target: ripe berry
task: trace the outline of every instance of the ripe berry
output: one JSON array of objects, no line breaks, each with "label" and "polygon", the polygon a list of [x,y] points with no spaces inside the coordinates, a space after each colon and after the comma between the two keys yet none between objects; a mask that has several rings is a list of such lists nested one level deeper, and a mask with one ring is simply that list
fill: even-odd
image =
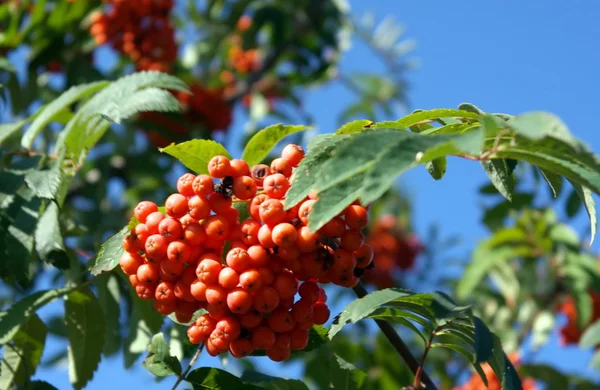
[{"label": "ripe berry", "polygon": [[223,178],[227,176],[231,175],[232,171],[230,162],[228,158],[224,156],[215,156],[209,161],[208,168],[209,173],[211,177],[218,178]]},{"label": "ripe berry", "polygon": [[289,144],[284,147],[281,154],[283,159],[287,160],[292,167],[297,167],[303,158],[305,154],[303,149],[300,145]]},{"label": "ripe berry", "polygon": [[194,222],[189,224],[184,228],[183,235],[186,242],[190,245],[194,246],[198,246],[202,244],[206,240],[207,236],[206,232],[203,226],[198,223]]},{"label": "ripe berry", "polygon": [[272,173],[277,173],[281,174],[287,178],[291,177],[292,171],[292,167],[286,159],[280,158],[275,158],[271,163],[271,164],[270,168]]},{"label": "ripe berry", "polygon": [[214,285],[218,283],[218,279],[222,266],[220,262],[210,259],[202,259],[198,265],[196,270],[196,274],[199,280],[209,285]]},{"label": "ripe berry", "polygon": [[344,217],[345,223],[349,228],[354,229],[361,229],[367,226],[368,222],[368,211],[363,207],[359,205],[351,205],[346,208],[344,213]]},{"label": "ripe berry", "polygon": [[163,281],[157,285],[155,292],[155,299],[160,301],[167,302],[174,302],[176,298],[174,292],[174,285],[171,283]]},{"label": "ripe berry", "polygon": [[213,180],[210,176],[206,175],[199,175],[192,181],[192,188],[195,194],[201,197],[204,197],[208,195],[213,192],[214,188],[214,184]]},{"label": "ripe berry", "polygon": [[282,247],[289,247],[295,244],[298,236],[297,232],[293,225],[286,223],[280,223],[273,228],[272,233],[272,239],[275,244]]},{"label": "ripe berry", "polygon": [[296,279],[291,272],[282,271],[276,278],[273,284],[273,288],[277,291],[280,298],[284,299],[292,297],[296,294],[298,289],[298,285]]},{"label": "ripe berry", "polygon": [[220,271],[218,279],[218,283],[223,287],[230,290],[236,287],[239,283],[239,274],[230,267],[225,267]]},{"label": "ripe berry", "polygon": [[235,271],[239,273],[243,272],[250,267],[250,257],[247,251],[243,249],[239,248],[235,248],[230,250],[227,254],[226,258],[226,262],[229,267]]},{"label": "ripe berry", "polygon": [[239,316],[240,323],[242,327],[246,329],[250,329],[258,327],[262,323],[263,319],[263,315],[256,310],[252,309],[246,313]]},{"label": "ripe berry", "polygon": [[268,313],[276,309],[280,302],[279,294],[277,292],[274,288],[268,286],[264,286],[257,291],[254,295],[253,305],[256,310],[261,313]]},{"label": "ripe berry", "polygon": [[246,339],[239,338],[234,340],[230,343],[229,349],[232,355],[237,358],[242,358],[247,356],[251,354],[254,350],[253,346],[251,341]]},{"label": "ripe berry", "polygon": [[181,239],[183,236],[183,228],[181,224],[178,219],[172,218],[166,218],[161,220],[158,226],[158,233],[164,237],[168,242],[172,242],[172,241]]},{"label": "ripe berry", "polygon": [[240,238],[245,244],[249,245],[253,245],[258,243],[258,233],[261,227],[260,223],[255,220],[247,220],[242,222],[240,226],[241,234]]},{"label": "ripe berry", "polygon": [[168,245],[167,254],[167,258],[171,261],[185,263],[189,261],[191,254],[191,249],[187,243],[180,241],[173,241]]},{"label": "ripe berry", "polygon": [[177,182],[177,188],[178,192],[184,196],[189,197],[194,196],[193,182],[196,177],[190,173],[186,173],[180,177]]},{"label": "ripe berry", "polygon": [[290,187],[290,184],[287,179],[284,175],[279,173],[275,173],[268,176],[264,179],[263,183],[263,187],[266,194],[270,197],[274,199],[282,199],[285,195],[287,191]]},{"label": "ripe berry", "polygon": [[271,348],[274,344],[276,339],[276,335],[274,331],[270,327],[266,326],[260,326],[252,331],[251,341],[254,348],[258,350],[263,350]]},{"label": "ripe berry", "polygon": [[227,296],[227,305],[232,312],[236,314],[243,314],[248,312],[252,308],[253,302],[253,297],[249,292],[242,288],[238,287],[230,291]]},{"label": "ripe berry", "polygon": [[306,281],[300,285],[298,292],[301,298],[306,301],[312,304],[316,303],[319,299],[320,295],[320,289],[318,285],[314,282],[310,281]]},{"label": "ripe berry", "polygon": [[241,287],[250,292],[254,292],[258,290],[263,284],[262,278],[260,273],[257,269],[249,269],[241,273],[239,277],[239,283]]},{"label": "ripe berry", "polygon": [[295,329],[289,333],[291,338],[290,347],[292,350],[301,350],[305,349],[308,343],[309,339],[309,330],[299,330]]},{"label": "ripe berry", "polygon": [[168,242],[163,236],[158,234],[154,234],[149,237],[146,241],[145,246],[145,250],[148,258],[153,260],[158,261],[166,257],[167,253]]},{"label": "ripe berry", "polygon": [[258,240],[260,244],[263,248],[273,248],[278,245],[273,241],[272,234],[272,230],[270,226],[265,224],[266,225],[262,225],[258,231]]},{"label": "ripe berry", "polygon": [[148,229],[149,234],[157,234],[158,232],[158,227],[160,222],[165,218],[164,214],[158,211],[157,211],[148,215],[145,224]]},{"label": "ripe berry", "polygon": [[259,209],[259,214],[260,220],[266,224],[271,225],[275,225],[279,223],[284,221],[286,217],[283,204],[279,200],[275,199],[268,199],[260,204]]},{"label": "ripe berry", "polygon": [[120,265],[122,269],[125,274],[130,275],[136,274],[139,267],[144,264],[144,260],[139,254],[135,253],[131,253],[125,252],[120,259]]},{"label": "ripe berry", "polygon": [[158,207],[155,203],[148,201],[143,201],[138,203],[134,210],[134,214],[137,220],[141,223],[145,223],[148,216],[152,213],[158,211]]},{"label": "ripe berry", "polygon": [[169,196],[165,203],[165,209],[168,215],[175,218],[179,218],[184,216],[188,211],[188,202],[186,197],[178,193]]},{"label": "ripe berry", "polygon": [[234,177],[233,186],[233,194],[241,200],[247,200],[252,198],[256,193],[257,189],[257,185],[255,181],[251,177],[247,176],[240,176],[235,178]]},{"label": "ripe berry", "polygon": [[269,327],[278,333],[283,333],[291,331],[295,327],[296,322],[289,311],[279,309],[271,313],[267,320]]},{"label": "ripe berry", "polygon": [[231,170],[232,168],[231,176],[238,177],[245,176],[249,176],[250,174],[250,170],[248,165],[246,161],[238,159],[231,159],[230,162]]},{"label": "ripe berry", "polygon": [[202,220],[210,216],[211,208],[208,200],[203,197],[197,195],[192,197],[188,200],[189,214],[191,217],[197,220]]},{"label": "ripe berry", "polygon": [[330,310],[326,304],[322,302],[319,302],[313,305],[313,315],[314,323],[318,325],[322,325],[326,323],[329,318],[330,314]]},{"label": "ripe berry", "polygon": [[225,218],[221,216],[217,215],[212,215],[204,220],[202,224],[206,231],[208,240],[219,240],[224,241],[227,236],[229,232],[229,224]]}]

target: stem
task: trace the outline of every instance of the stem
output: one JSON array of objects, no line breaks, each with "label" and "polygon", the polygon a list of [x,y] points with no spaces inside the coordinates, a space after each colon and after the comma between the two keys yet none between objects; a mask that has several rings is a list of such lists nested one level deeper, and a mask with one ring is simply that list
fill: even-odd
[{"label": "stem", "polygon": [[413,385],[415,389],[416,390],[420,390],[421,388],[421,378],[424,372],[424,367],[425,361],[432,344],[434,338],[437,332],[433,331],[430,336],[425,347],[425,349],[419,366],[416,373],[415,374]]},{"label": "stem", "polygon": [[190,361],[187,368],[186,369],[178,378],[171,389],[171,390],[175,390],[179,384],[183,381],[188,374],[198,358],[204,346],[204,343],[201,343]]},{"label": "stem", "polygon": [[[412,372],[415,376],[420,368],[420,364],[410,351],[408,347],[396,332],[391,324],[384,320],[375,320],[379,328],[409,367]],[[421,369],[420,377],[421,377],[426,389],[431,390],[437,390],[436,386],[426,372]],[[368,294],[363,285],[359,283],[353,289],[358,298],[362,298]]]}]

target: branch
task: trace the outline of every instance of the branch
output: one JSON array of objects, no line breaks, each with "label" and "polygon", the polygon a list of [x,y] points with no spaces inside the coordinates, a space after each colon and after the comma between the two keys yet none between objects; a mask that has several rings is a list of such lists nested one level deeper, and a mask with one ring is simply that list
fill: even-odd
[{"label": "branch", "polygon": [[179,384],[183,381],[188,374],[198,358],[204,346],[204,343],[201,343],[190,361],[188,366],[184,372],[180,375],[175,383],[171,389],[171,390],[175,390]]},{"label": "branch", "polygon": [[[437,390],[436,386],[428,375],[421,367],[417,359],[413,356],[408,347],[396,332],[391,324],[384,320],[375,320],[379,328],[409,367],[412,372],[415,376],[419,373],[422,382],[427,390]],[[368,294],[363,285],[359,283],[353,289],[358,298],[362,298]]]}]

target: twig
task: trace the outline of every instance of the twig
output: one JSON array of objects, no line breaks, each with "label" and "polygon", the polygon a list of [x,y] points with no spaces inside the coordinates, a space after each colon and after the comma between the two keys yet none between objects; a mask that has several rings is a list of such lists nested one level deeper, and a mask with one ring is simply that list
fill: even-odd
[{"label": "twig", "polygon": [[198,358],[204,346],[204,343],[201,343],[190,361],[188,366],[184,372],[180,375],[175,383],[171,389],[171,390],[175,390],[179,384],[183,381],[188,374]]},{"label": "twig", "polygon": [[[416,375],[420,367],[420,365],[416,358],[413,356],[408,347],[389,323],[384,320],[375,320],[379,328],[409,367],[413,374]],[[427,390],[437,390],[436,386],[426,372],[422,368],[420,374],[422,382]],[[359,282],[353,289],[357,297],[361,298],[367,295],[366,289]]]},{"label": "twig", "polygon": [[416,390],[421,390],[421,378],[424,372],[424,367],[425,361],[432,344],[434,338],[436,334],[436,331],[433,331],[430,336],[425,347],[425,349],[420,363],[416,373],[415,374],[413,385]]}]

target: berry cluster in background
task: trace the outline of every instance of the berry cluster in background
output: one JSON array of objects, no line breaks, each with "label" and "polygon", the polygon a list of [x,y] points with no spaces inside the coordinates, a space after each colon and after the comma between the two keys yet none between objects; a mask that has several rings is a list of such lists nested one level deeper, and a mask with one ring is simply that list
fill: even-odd
[{"label": "berry cluster in background", "polygon": [[[562,345],[578,344],[587,327],[587,326],[582,329],[578,326],[578,317],[577,308],[573,297],[569,296],[558,306],[558,312],[561,312],[567,316],[567,322],[560,330],[560,335]],[[600,319],[600,294],[592,290],[589,293],[592,303],[592,315],[588,325],[590,325]]]},{"label": "berry cluster in background", "polygon": [[90,16],[91,23],[90,32],[98,45],[110,44],[116,50],[122,54],[128,56],[135,65],[137,70],[155,70],[165,72],[169,72],[177,57],[177,45],[175,41],[175,29],[170,20],[170,14],[174,4],[173,0],[140,0],[136,1],[122,0],[102,0],[110,6],[104,11],[98,11]]},{"label": "berry cluster in background", "polygon": [[369,230],[367,236],[366,241],[373,250],[374,254],[374,267],[365,270],[364,278],[365,282],[371,283],[380,289],[394,287],[396,284],[394,277],[395,273],[399,270],[405,271],[413,267],[417,256],[422,252],[423,246],[417,236],[413,233],[406,233],[395,216],[388,214],[383,214],[376,219]]},{"label": "berry cluster in background", "polygon": [[[245,161],[216,155],[208,163],[208,175],[183,174],[177,181],[177,191],[165,200],[165,216],[153,202],[143,201],[136,206],[134,213],[138,223],[122,243],[126,252],[121,259],[120,264],[140,298],[154,301],[155,308],[163,315],[174,313],[180,322],[188,323],[199,308],[207,310],[188,329],[189,340],[194,344],[205,343],[207,351],[213,356],[228,351],[235,357],[243,357],[261,349],[275,362],[288,359],[292,350],[303,350],[308,342],[310,329],[327,321],[330,315],[325,292],[318,284],[332,283],[346,287],[355,286],[364,270],[372,264],[373,250],[365,243],[362,231],[368,224],[368,209],[355,202],[315,233],[308,229],[308,217],[316,200],[313,195],[288,210],[284,208],[285,197],[297,166],[305,155],[300,146],[290,144],[283,149],[281,157],[274,159],[270,165],[260,164],[250,168]],[[247,216],[240,221],[240,213]]]},{"label": "berry cluster in background", "polygon": [[[454,390],[480,390],[484,389],[491,390],[502,390],[503,388],[501,381],[493,371],[489,364],[483,364],[482,368],[487,380],[487,387],[486,385],[478,374],[474,373],[466,383],[460,386],[452,388]],[[523,390],[536,390],[538,387],[533,378],[523,378],[521,385]],[[512,363],[516,368],[520,363],[520,357],[517,353],[513,353],[507,356]]]}]

